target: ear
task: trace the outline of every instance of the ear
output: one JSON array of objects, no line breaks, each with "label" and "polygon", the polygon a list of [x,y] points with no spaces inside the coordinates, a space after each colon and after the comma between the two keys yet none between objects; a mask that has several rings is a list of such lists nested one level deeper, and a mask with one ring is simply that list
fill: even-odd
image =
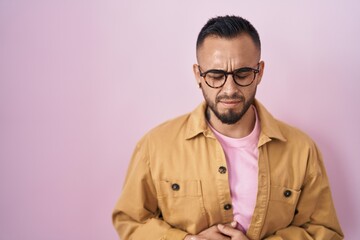
[{"label": "ear", "polygon": [[265,63],[264,61],[260,61],[259,64],[259,72],[257,77],[257,81],[256,85],[260,84],[260,83],[262,79],[263,73],[264,73]]},{"label": "ear", "polygon": [[199,86],[200,89],[201,87],[201,78],[199,68],[197,64],[193,64],[193,71],[195,78],[196,81],[198,86]]}]

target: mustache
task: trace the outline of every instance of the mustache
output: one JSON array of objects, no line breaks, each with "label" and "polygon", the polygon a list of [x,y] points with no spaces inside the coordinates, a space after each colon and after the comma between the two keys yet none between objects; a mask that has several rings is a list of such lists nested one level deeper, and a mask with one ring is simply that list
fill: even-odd
[{"label": "mustache", "polygon": [[235,93],[230,96],[226,95],[218,96],[216,98],[216,102],[220,102],[222,100],[239,101],[243,101],[245,100],[244,96],[237,94],[239,93]]}]

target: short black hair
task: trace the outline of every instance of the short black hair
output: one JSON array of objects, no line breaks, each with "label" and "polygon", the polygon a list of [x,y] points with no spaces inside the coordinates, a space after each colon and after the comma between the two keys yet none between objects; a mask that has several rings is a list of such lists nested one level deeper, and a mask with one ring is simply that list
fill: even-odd
[{"label": "short black hair", "polygon": [[249,35],[252,39],[259,51],[261,51],[261,44],[259,35],[257,31],[253,25],[247,20],[241,17],[237,16],[231,16],[228,15],[224,16],[220,16],[213,18],[209,19],[207,23],[203,27],[200,32],[197,39],[196,46],[197,50],[203,43],[206,37],[213,36],[217,36],[223,38],[227,38],[229,39],[234,38],[244,33]]}]

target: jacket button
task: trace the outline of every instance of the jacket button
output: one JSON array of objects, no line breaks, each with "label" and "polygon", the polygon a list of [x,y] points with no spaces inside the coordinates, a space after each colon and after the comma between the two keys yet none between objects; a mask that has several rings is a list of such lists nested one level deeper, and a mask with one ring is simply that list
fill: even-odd
[{"label": "jacket button", "polygon": [[225,210],[229,210],[233,207],[232,206],[231,204],[228,204],[224,205],[224,207]]},{"label": "jacket button", "polygon": [[172,184],[171,188],[173,189],[171,190],[177,191],[181,188],[180,187],[177,183],[173,183],[175,184]]},{"label": "jacket button", "polygon": [[227,170],[226,167],[222,166],[221,167],[220,166],[218,170],[220,174],[225,174]]},{"label": "jacket button", "polygon": [[286,190],[285,192],[284,190],[284,196],[287,198],[291,196],[292,192],[290,190]]}]

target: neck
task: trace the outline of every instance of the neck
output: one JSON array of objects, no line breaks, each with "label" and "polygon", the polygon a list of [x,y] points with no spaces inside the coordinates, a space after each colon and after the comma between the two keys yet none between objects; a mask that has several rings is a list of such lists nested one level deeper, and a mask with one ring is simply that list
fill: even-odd
[{"label": "neck", "polygon": [[255,125],[256,117],[255,118],[255,113],[253,107],[250,107],[240,120],[234,124],[225,124],[221,122],[209,108],[207,110],[208,120],[212,127],[215,129],[220,133],[226,136],[233,138],[242,138],[248,136],[252,131]]}]

